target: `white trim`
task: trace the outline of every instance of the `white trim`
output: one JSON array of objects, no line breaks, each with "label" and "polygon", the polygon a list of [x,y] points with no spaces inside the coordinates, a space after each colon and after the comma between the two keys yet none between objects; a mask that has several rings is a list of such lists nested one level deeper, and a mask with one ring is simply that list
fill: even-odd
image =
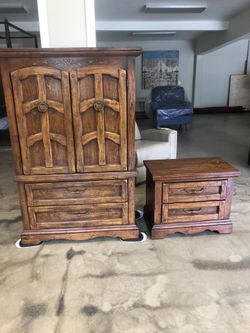
[{"label": "white trim", "polygon": [[47,0],[37,0],[38,10],[39,23],[40,29],[41,47],[46,48],[46,47],[50,47],[50,41],[49,32],[48,19],[47,4]]},{"label": "white trim", "polygon": [[95,17],[95,4],[94,0],[85,0],[85,8],[86,28],[86,39],[87,47],[96,47],[96,36]]}]

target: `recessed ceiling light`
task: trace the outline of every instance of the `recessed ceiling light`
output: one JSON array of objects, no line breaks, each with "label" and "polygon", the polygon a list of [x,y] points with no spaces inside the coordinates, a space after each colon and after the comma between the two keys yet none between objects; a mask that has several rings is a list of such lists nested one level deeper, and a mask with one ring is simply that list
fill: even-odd
[{"label": "recessed ceiling light", "polygon": [[148,2],[144,7],[145,12],[154,13],[152,12],[159,13],[199,13],[203,11],[207,8],[207,4],[206,2],[194,3],[189,3],[191,4],[185,3],[152,3]]},{"label": "recessed ceiling light", "polygon": [[18,4],[0,4],[0,13],[3,14],[25,14],[29,12],[26,6],[25,6]]},{"label": "recessed ceiling light", "polygon": [[175,36],[176,34],[176,32],[172,31],[138,31],[134,32],[131,32],[130,36],[155,36],[159,37],[170,36],[168,37],[172,36]]}]

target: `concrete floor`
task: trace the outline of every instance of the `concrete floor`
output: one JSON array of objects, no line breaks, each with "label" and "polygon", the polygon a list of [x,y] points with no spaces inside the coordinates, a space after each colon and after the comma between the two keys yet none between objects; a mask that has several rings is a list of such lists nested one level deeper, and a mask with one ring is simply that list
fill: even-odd
[{"label": "concrete floor", "polygon": [[[21,218],[18,203],[16,186],[12,179],[13,173],[11,154],[7,151],[0,151],[0,284],[1,288],[0,299],[1,316],[0,321],[1,333],[51,333],[81,332],[89,333],[242,333],[250,332],[250,170],[247,164],[247,157],[250,144],[250,113],[248,114],[235,114],[195,115],[191,126],[188,131],[178,133],[178,157],[213,156],[221,156],[241,170],[242,175],[236,179],[231,217],[234,225],[234,233],[230,235],[220,235],[208,232],[193,236],[172,235],[162,240],[148,240],[143,243],[129,243],[107,238],[89,241],[75,242],[57,241],[45,243],[37,247],[17,249],[14,244],[21,230]],[[137,205],[142,206],[145,199],[144,190],[146,185],[139,185],[137,189]],[[149,126],[144,122],[143,127]]]}]

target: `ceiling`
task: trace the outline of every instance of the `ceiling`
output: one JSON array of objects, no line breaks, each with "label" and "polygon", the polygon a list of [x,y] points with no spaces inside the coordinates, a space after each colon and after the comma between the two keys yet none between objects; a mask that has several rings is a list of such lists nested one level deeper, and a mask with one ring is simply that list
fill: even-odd
[{"label": "ceiling", "polygon": [[96,21],[145,21],[168,20],[187,20],[191,21],[200,20],[225,20],[245,9],[245,8],[250,6],[250,0],[207,0],[208,7],[204,12],[196,14],[183,14],[149,13],[145,13],[143,8],[146,2],[155,3],[191,3],[193,4],[205,1],[196,0],[186,1],[188,0],[179,1],[163,0],[161,1],[151,0],[95,0],[96,14]]},{"label": "ceiling", "polygon": [[28,9],[28,13],[22,14],[13,14],[15,13],[7,14],[3,14],[0,7],[0,20],[8,19],[10,22],[14,22],[23,21],[21,22],[30,21],[37,21],[38,19],[37,0],[0,0],[0,6],[3,5],[9,5],[9,6],[13,5],[24,6]]},{"label": "ceiling", "polygon": [[[228,29],[228,20],[233,16],[244,10],[245,8],[250,7],[250,0],[207,0],[207,9],[201,13],[186,13],[172,14],[160,12],[156,13],[145,13],[144,8],[146,2],[155,3],[182,3],[197,4],[205,1],[195,0],[174,0],[163,0],[159,1],[153,0],[95,0],[97,35],[97,40],[102,41],[116,41],[171,40],[193,40],[197,38],[203,33],[209,31],[216,31]],[[175,37],[157,36],[131,36],[131,31],[176,31]]]},{"label": "ceiling", "polygon": [[163,41],[176,40],[193,40],[198,37],[201,33],[200,31],[178,31],[175,36],[143,36],[133,36],[131,35],[131,31],[97,31],[97,40],[100,41],[110,42],[114,41],[116,42],[123,41],[121,42],[141,41],[146,41],[151,40],[158,41],[165,40]]},{"label": "ceiling", "polygon": [[[176,31],[175,37],[160,37],[154,36],[153,40],[191,40],[196,38],[205,31],[214,31],[226,29],[228,20],[233,16],[244,10],[245,8],[250,7],[250,0],[207,0],[207,9],[201,13],[172,14],[162,13],[145,13],[144,8],[145,2],[164,3],[196,3],[205,2],[202,0],[159,0],[95,0],[97,39],[101,41],[114,41],[149,40],[153,37],[131,36],[131,31]],[[0,8],[0,21],[6,18],[13,23],[30,23],[22,26],[28,31],[35,31],[38,26],[37,0],[0,0],[0,6],[3,4],[13,5],[14,4],[23,5],[28,9],[28,13],[24,14],[2,14]]]}]

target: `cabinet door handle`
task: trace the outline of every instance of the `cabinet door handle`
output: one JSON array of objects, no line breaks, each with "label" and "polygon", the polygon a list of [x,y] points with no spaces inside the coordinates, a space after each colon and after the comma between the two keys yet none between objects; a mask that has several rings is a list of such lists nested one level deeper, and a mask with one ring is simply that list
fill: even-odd
[{"label": "cabinet door handle", "polygon": [[189,213],[197,213],[201,211],[202,209],[203,208],[200,208],[196,209],[184,209],[184,212]]},{"label": "cabinet door handle", "polygon": [[189,194],[191,194],[200,193],[204,191],[204,187],[197,189],[184,189],[185,192]]}]

